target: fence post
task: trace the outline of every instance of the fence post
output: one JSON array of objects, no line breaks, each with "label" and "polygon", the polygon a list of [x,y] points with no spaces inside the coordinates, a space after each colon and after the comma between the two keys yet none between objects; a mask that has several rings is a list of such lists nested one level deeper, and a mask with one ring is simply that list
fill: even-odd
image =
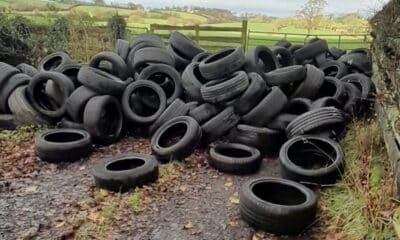
[{"label": "fence post", "polygon": [[151,24],[150,27],[150,32],[153,33],[154,33],[155,29],[155,25],[153,24]]},{"label": "fence post", "polygon": [[195,31],[195,40],[198,45],[199,43],[199,26],[197,23],[194,27]]},{"label": "fence post", "polygon": [[341,35],[339,35],[338,42],[338,48],[342,47],[341,46]]},{"label": "fence post", "polygon": [[288,40],[287,39],[287,33],[284,34],[284,39]]},{"label": "fence post", "polygon": [[248,20],[243,20],[242,23],[242,49],[245,50],[247,45],[247,41],[248,27]]}]

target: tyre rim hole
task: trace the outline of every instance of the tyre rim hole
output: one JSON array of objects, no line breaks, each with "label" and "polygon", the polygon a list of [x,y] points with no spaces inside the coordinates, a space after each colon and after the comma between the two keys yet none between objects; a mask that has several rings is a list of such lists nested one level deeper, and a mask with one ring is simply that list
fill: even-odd
[{"label": "tyre rim hole", "polygon": [[325,67],[324,72],[326,76],[330,76],[335,77],[337,75],[338,71],[338,67],[336,66],[330,66],[326,68]]},{"label": "tyre rim hole", "polygon": [[187,124],[183,123],[178,123],[170,127],[163,133],[161,135],[157,144],[161,147],[165,148],[170,147],[178,143],[185,135],[188,129],[188,128]]},{"label": "tyre rim hole", "polygon": [[141,110],[138,114],[145,117],[151,116],[155,114],[158,110],[160,106],[161,102],[161,100],[159,96],[152,88],[144,87],[140,87],[133,91],[133,92],[131,96],[136,95],[137,97],[132,99],[132,101],[130,101],[130,108],[135,110]]},{"label": "tyre rim hole", "polygon": [[252,189],[253,194],[260,199],[264,201],[279,205],[290,206],[299,205],[307,201],[307,197],[303,192],[296,188],[292,186],[284,184],[272,182],[262,182],[254,185]]},{"label": "tyre rim hole", "polygon": [[164,91],[167,97],[168,98],[172,96],[174,92],[174,88],[175,86],[174,82],[171,77],[167,74],[166,73],[158,72],[159,73],[155,73],[150,76],[145,80],[149,80],[154,82],[158,84]]},{"label": "tyre rim hole", "polygon": [[223,51],[211,56],[207,59],[206,60],[205,62],[206,64],[217,61],[226,57],[233,53],[236,49],[229,49],[224,51]]},{"label": "tyre rim hole", "polygon": [[298,115],[308,112],[310,110],[308,105],[302,102],[294,102],[288,105],[286,111],[285,109],[285,113],[293,114]]},{"label": "tyre rim hole", "polygon": [[[263,67],[263,72],[269,72],[275,70],[276,68],[275,62],[273,56],[267,52],[263,51],[262,50],[259,54],[259,61],[258,65]],[[261,60],[261,65],[260,63]]]},{"label": "tyre rim hole", "polygon": [[112,137],[116,135],[114,134],[119,130],[120,126],[120,114],[117,107],[114,104],[110,103],[105,106],[100,119],[99,124],[99,128],[104,134],[104,135]]},{"label": "tyre rim hole", "polygon": [[49,71],[57,68],[62,62],[62,57],[58,56],[56,56],[52,58],[45,62],[44,66],[43,64],[43,69],[47,71]]},{"label": "tyre rim hole", "polygon": [[325,96],[329,96],[331,97],[335,95],[337,91],[337,86],[335,85],[331,82],[325,80],[322,85],[317,98],[323,97]]},{"label": "tyre rim hole", "polygon": [[48,135],[44,137],[45,140],[49,142],[61,143],[78,141],[79,140],[83,138],[83,135],[79,133],[67,132],[60,132],[58,133],[53,133]]},{"label": "tyre rim hole", "polygon": [[106,166],[106,169],[110,171],[121,171],[134,169],[142,166],[146,163],[145,162],[143,159],[133,158],[126,158],[128,159],[123,159],[111,162],[111,163]]},{"label": "tyre rim hole", "polygon": [[217,153],[218,153],[225,156],[235,158],[245,158],[250,157],[253,155],[249,151],[242,149],[230,147],[225,147],[217,146],[215,149]]}]

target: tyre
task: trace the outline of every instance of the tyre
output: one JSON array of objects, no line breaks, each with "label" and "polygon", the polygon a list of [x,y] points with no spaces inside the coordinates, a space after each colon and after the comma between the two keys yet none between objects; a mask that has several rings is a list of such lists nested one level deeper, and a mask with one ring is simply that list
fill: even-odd
[{"label": "tyre", "polygon": [[167,99],[167,105],[171,104],[175,99],[179,98],[182,94],[182,81],[180,73],[178,72],[172,67],[168,65],[160,64],[154,64],[144,69],[139,76],[139,80],[149,80],[154,82],[158,84],[161,84],[167,79],[171,80],[171,84],[167,84],[163,89],[166,95]]},{"label": "tyre", "polygon": [[22,126],[29,125],[51,125],[51,120],[41,115],[33,108],[28,99],[27,88],[26,86],[21,86],[14,90],[8,99],[8,104],[11,111],[17,124]]},{"label": "tyre", "polygon": [[84,130],[84,128],[83,123],[81,123],[75,122],[65,117],[64,118],[63,117],[59,123],[57,123],[57,125],[58,127],[64,129],[75,129]]},{"label": "tyre", "polygon": [[278,62],[275,55],[274,54],[268,47],[262,46],[257,46],[257,47],[250,49],[246,52],[245,59],[245,64],[244,69],[248,72],[255,72],[259,74],[264,77],[264,73],[267,73],[277,69],[278,67]]},{"label": "tyre", "polygon": [[17,124],[13,115],[11,114],[0,114],[0,130],[15,130],[17,128]]},{"label": "tyre", "polygon": [[339,135],[344,131],[345,125],[345,120],[344,116],[342,112],[336,108],[332,107],[325,107],[312,110],[299,116],[295,119],[287,126],[286,130],[286,134],[289,139],[295,136],[309,134],[323,130],[329,129],[337,135]]},{"label": "tyre", "polygon": [[343,110],[348,114],[353,117],[357,117],[359,114],[361,103],[361,91],[353,84],[349,83],[345,83],[343,84],[345,89],[347,98],[345,102],[344,103]]},{"label": "tyre", "polygon": [[69,64],[62,66],[59,70],[59,72],[71,79],[71,80],[74,84],[75,88],[77,88],[81,86],[81,84],[78,80],[78,74],[82,66],[83,65],[77,64]]},{"label": "tyre", "polygon": [[218,103],[227,101],[232,99],[238,96],[246,90],[249,84],[248,76],[244,71],[236,72],[228,78],[226,79],[211,81],[203,85],[200,90],[203,99],[207,102],[214,103]]},{"label": "tyre", "polygon": [[239,47],[235,48],[230,48],[224,49],[210,56],[202,61],[199,65],[199,70],[201,74],[204,78],[209,80],[220,79],[230,75],[237,71],[243,67],[245,63],[245,59],[243,50]]},{"label": "tyre", "polygon": [[209,52],[202,52],[198,54],[192,59],[193,64],[194,63],[199,63],[211,55],[211,53]]},{"label": "tyre", "polygon": [[[29,100],[30,100],[33,108],[38,112],[48,118],[54,119],[61,118],[64,114],[66,110],[66,101],[69,96],[73,90],[73,83],[69,78],[62,74],[58,72],[43,71],[36,75],[35,75],[29,83],[27,91],[28,91]],[[42,93],[43,84],[48,82],[50,79],[54,84],[54,86],[57,90],[58,103],[51,102],[51,98],[45,94]]]},{"label": "tyre", "polygon": [[[242,121],[248,125],[259,126],[266,126],[270,120],[271,120],[281,112],[284,108],[288,101],[286,95],[277,87],[272,87],[270,92],[251,110],[247,114],[242,117]],[[268,111],[264,110],[268,109]]]},{"label": "tyre", "polygon": [[282,86],[282,85],[294,83],[303,81],[306,78],[307,72],[305,67],[301,65],[293,65],[295,66],[290,66],[276,69],[276,70],[269,72],[264,75],[264,78],[267,84],[271,86]]},{"label": "tyre", "polygon": [[347,65],[349,69],[351,73],[353,68],[354,69],[358,72],[364,73],[366,75],[370,77],[371,77],[372,73],[372,62],[369,56],[364,54],[365,53],[349,53],[351,54],[346,54],[341,56],[337,61],[342,62]]},{"label": "tyre", "polygon": [[85,86],[100,94],[110,95],[117,96],[121,96],[128,83],[123,81],[119,78],[113,75],[98,69],[88,66],[82,66],[78,74],[78,80]]},{"label": "tyre", "polygon": [[199,63],[195,62],[194,62],[192,63],[191,63],[187,66],[182,74],[182,86],[184,90],[186,95],[190,97],[192,100],[199,101],[203,101],[200,89],[202,85],[206,82],[201,75],[200,71],[199,70]]},{"label": "tyre", "polygon": [[274,46],[277,46],[287,48],[289,48],[293,45],[286,39],[282,39],[280,40],[277,42],[276,42]]},{"label": "tyre", "polygon": [[287,127],[298,115],[287,113],[281,113],[276,117],[269,123],[267,125],[268,128],[280,131],[285,131]]},{"label": "tyre", "polygon": [[317,198],[314,192],[308,188],[302,185],[292,181],[283,179],[263,177],[264,178],[251,179],[243,184],[240,191],[240,203],[239,207],[241,216],[246,222],[260,230],[280,235],[290,235],[299,234],[314,222],[317,209]]},{"label": "tyre", "polygon": [[318,39],[314,39],[314,41],[308,43],[301,48],[297,50],[293,53],[293,57],[295,58],[297,62],[301,63],[307,59],[311,59],[317,56],[322,53],[326,52],[328,49],[328,45],[326,41],[324,40]]},{"label": "tyre", "polygon": [[26,85],[30,82],[31,78],[31,77],[27,75],[22,73],[19,73],[12,76],[6,81],[4,83],[0,89],[0,112],[5,113],[10,113],[10,110],[8,104],[8,99],[12,93],[15,89],[21,86]]},{"label": "tyre", "polygon": [[194,151],[202,136],[202,132],[200,127],[196,120],[190,117],[186,116],[180,116],[172,119],[163,124],[160,128],[156,131],[151,139],[151,148],[154,155],[156,155],[159,160],[164,161],[169,161],[175,159],[182,160],[188,156]]},{"label": "tyre", "polygon": [[369,109],[371,104],[372,105],[373,105],[375,97],[375,93],[376,91],[375,86],[371,79],[363,74],[356,73],[354,74],[350,74],[340,79],[341,82],[350,83],[354,85],[360,90],[361,94],[361,98],[362,110],[364,111]]},{"label": "tyre", "polygon": [[113,51],[117,54],[125,61],[128,55],[130,49],[129,44],[129,42],[123,39],[117,39],[117,41],[115,43],[114,49]]},{"label": "tyre", "polygon": [[341,177],[344,172],[344,154],[339,144],[331,139],[313,136],[298,136],[291,139],[282,146],[279,157],[281,165],[281,171],[284,178],[299,182],[302,182],[318,184],[333,184]]},{"label": "tyre", "polygon": [[158,128],[165,123],[170,120],[176,117],[180,116],[184,116],[188,113],[189,109],[187,105],[181,100],[180,99],[176,99],[175,101],[171,103],[155,122],[149,127],[149,131],[151,135],[152,134],[157,131]]},{"label": "tyre", "polygon": [[258,149],[241,144],[235,143],[221,143],[211,147],[209,153],[209,157],[208,161],[211,166],[221,172],[233,174],[250,174],[255,172],[259,169],[261,162],[261,154]]},{"label": "tyre", "polygon": [[300,83],[294,92],[293,94],[292,92],[291,98],[305,98],[314,99],[322,85],[324,80],[324,72],[312,65],[308,64],[306,65],[307,71],[306,78]]},{"label": "tyre", "polygon": [[268,92],[268,88],[263,79],[259,74],[255,73],[248,73],[249,85],[248,87],[243,93],[234,103],[234,108],[235,112],[239,115],[243,115],[247,113],[265,96],[266,92]]},{"label": "tyre", "polygon": [[65,65],[73,63],[69,55],[63,52],[55,52],[43,58],[40,62],[37,69],[40,71],[59,71],[60,68]]},{"label": "tyre", "polygon": [[325,76],[338,78],[342,78],[344,76],[348,74],[348,70],[346,65],[342,62],[331,60],[330,61],[326,61],[320,68],[325,74]]},{"label": "tyre", "polygon": [[[166,107],[167,103],[166,97],[164,92],[160,86],[153,82],[145,80],[140,80],[130,84],[125,90],[122,96],[121,103],[123,112],[127,120],[137,123],[144,124],[149,124],[155,121],[164,111]],[[157,95],[158,99],[159,105],[156,110],[144,116],[139,113],[135,112],[136,108],[131,106],[132,102],[130,102],[132,94],[135,94],[143,97],[143,95],[140,95],[140,90],[145,91],[143,90],[150,91]],[[137,104],[136,101],[132,104]],[[140,101],[138,104],[141,104]]]},{"label": "tyre", "polygon": [[102,96],[97,96],[90,99],[86,105],[84,112],[83,122],[85,130],[89,132],[92,138],[94,143],[105,145],[109,145],[116,141],[119,137],[122,130],[123,118],[122,114],[121,107],[118,101],[115,97],[106,95]]},{"label": "tyre", "polygon": [[134,48],[141,44],[145,43],[150,45],[154,47],[163,48],[164,48],[164,44],[162,39],[158,36],[154,34],[150,33],[142,33],[144,34],[140,34],[133,39],[132,40],[130,43],[130,48]]},{"label": "tyre", "polygon": [[92,90],[84,86],[82,86],[78,88],[68,97],[66,104],[66,111],[68,115],[72,120],[76,122],[81,123],[83,122],[83,115],[85,107],[87,103],[91,98],[99,95],[99,94]]},{"label": "tyre", "polygon": [[325,77],[322,85],[318,93],[316,98],[329,97],[331,97],[335,99],[339,104],[343,104],[346,99],[346,93],[343,82],[342,83],[339,79],[332,77]]},{"label": "tyre", "polygon": [[176,31],[171,34],[171,35],[169,39],[169,42],[176,52],[178,52],[187,59],[191,60],[198,54],[204,52],[204,49],[201,48],[190,39],[184,35]]},{"label": "tyre", "polygon": [[278,65],[280,68],[290,66],[294,64],[293,57],[289,50],[286,48],[278,46],[275,46],[271,48],[271,49],[274,55],[275,55],[278,62]]},{"label": "tyre", "polygon": [[339,59],[342,55],[346,54],[346,51],[335,47],[332,47],[327,50],[327,54],[333,58],[333,60],[335,60]]},{"label": "tyre", "polygon": [[199,102],[195,101],[190,101],[192,102],[187,102],[186,104],[188,108],[188,110],[189,112],[198,107],[199,106]]},{"label": "tyre", "polygon": [[89,133],[83,130],[71,129],[51,129],[53,130],[48,130],[43,133],[38,135],[35,140],[35,153],[40,159],[44,161],[56,163],[63,162],[70,162],[79,160],[84,157],[89,155],[91,153],[92,149],[91,137],[90,137]]},{"label": "tyre", "polygon": [[[54,82],[50,80],[46,82],[45,88],[45,92],[49,98],[50,98],[58,104],[61,105],[65,101],[61,92],[60,86],[54,83]],[[63,87],[67,89],[69,93],[72,93],[75,89],[74,83],[67,77],[63,77]]]},{"label": "tyre", "polygon": [[147,64],[151,63],[160,64],[164,64],[172,66],[175,66],[175,61],[172,55],[170,55],[168,51],[166,49],[150,47],[146,47],[135,52],[134,56],[133,69],[137,72],[141,72],[141,71]]},{"label": "tyre", "polygon": [[16,68],[21,71],[20,72],[25,74],[31,77],[35,76],[35,75],[40,72],[35,68],[35,67],[25,63],[22,63],[18,65],[17,64]]},{"label": "tyre", "polygon": [[175,62],[175,63],[174,67],[179,71],[181,71],[185,69],[187,65],[189,65],[191,61],[191,60],[182,55],[178,50],[171,45],[168,45],[166,49],[167,49],[168,53],[174,58]]},{"label": "tyre", "polygon": [[311,109],[312,101],[308,99],[304,98],[295,98],[290,100],[289,100],[288,104],[285,107],[283,111],[285,113],[296,115],[299,115],[307,112]]},{"label": "tyre", "polygon": [[338,109],[341,109],[341,105],[340,104],[335,98],[331,97],[322,97],[324,98],[320,98],[314,101],[311,106],[311,110],[312,110],[324,107],[334,107]]},{"label": "tyre", "polygon": [[208,142],[212,142],[228,133],[230,129],[237,125],[240,120],[240,117],[234,113],[234,111],[233,107],[229,107],[224,110],[203,124],[201,127],[203,131],[203,137],[204,143]]},{"label": "tyre", "polygon": [[90,60],[90,61],[88,65],[91,67],[96,68],[102,70],[99,65],[103,62],[108,62],[111,66],[111,74],[117,77],[122,80],[123,80],[127,79],[128,75],[128,69],[126,64],[123,58],[116,53],[112,52],[101,52],[97,54]]},{"label": "tyre", "polygon": [[10,77],[20,72],[19,71],[17,68],[16,68],[6,63],[2,62],[0,62],[0,89]]},{"label": "tyre", "polygon": [[228,137],[229,141],[233,143],[238,143],[257,148],[263,155],[272,156],[276,156],[285,138],[284,134],[280,131],[274,130],[269,128],[261,127],[256,127],[248,125],[239,124],[234,128],[231,131]]},{"label": "tyre", "polygon": [[292,46],[288,48],[289,52],[293,55],[296,50],[297,52],[297,50],[302,48],[304,46],[302,45],[292,45]]},{"label": "tyre", "polygon": [[115,157],[103,159],[92,168],[92,174],[94,177],[95,183],[97,187],[109,190],[115,192],[126,192],[137,187],[157,181],[159,172],[158,167],[158,163],[153,156],[135,153],[128,153],[130,154],[120,155]]},{"label": "tyre", "polygon": [[202,124],[207,121],[213,117],[218,113],[218,109],[215,106],[208,103],[205,103],[201,105],[191,110],[190,110],[188,115],[194,119],[200,124]]}]

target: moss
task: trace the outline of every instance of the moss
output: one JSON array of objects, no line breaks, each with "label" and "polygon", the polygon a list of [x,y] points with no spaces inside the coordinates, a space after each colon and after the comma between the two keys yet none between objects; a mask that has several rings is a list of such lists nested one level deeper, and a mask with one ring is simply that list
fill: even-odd
[{"label": "moss", "polygon": [[141,210],[142,208],[140,200],[141,198],[141,193],[137,190],[136,190],[132,193],[131,193],[127,199],[127,202],[130,207],[136,212]]}]

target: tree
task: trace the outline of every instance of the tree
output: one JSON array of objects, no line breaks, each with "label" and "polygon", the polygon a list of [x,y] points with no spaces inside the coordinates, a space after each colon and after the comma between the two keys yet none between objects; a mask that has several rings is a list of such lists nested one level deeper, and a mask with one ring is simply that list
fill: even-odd
[{"label": "tree", "polygon": [[106,5],[104,0],[94,0],[94,3],[97,5]]},{"label": "tree", "polygon": [[318,28],[320,21],[321,20],[323,11],[327,4],[326,0],[308,0],[297,12],[298,16],[305,20],[308,34],[313,30]]}]

